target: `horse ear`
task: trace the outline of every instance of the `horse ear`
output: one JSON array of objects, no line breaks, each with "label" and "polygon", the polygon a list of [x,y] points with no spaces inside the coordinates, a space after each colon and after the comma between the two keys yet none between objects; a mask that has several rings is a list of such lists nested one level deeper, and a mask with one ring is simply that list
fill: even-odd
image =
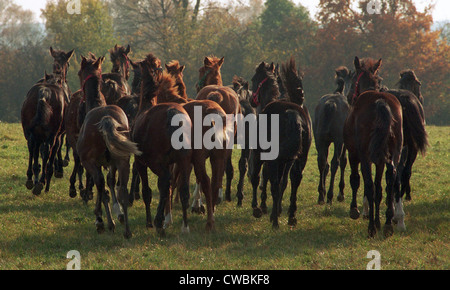
[{"label": "horse ear", "polygon": [[382,59],[380,58],[379,60],[375,65],[373,69],[374,69],[374,74],[376,74],[381,67],[382,63]]},{"label": "horse ear", "polygon": [[165,63],[166,70],[169,71],[169,66],[166,64]]},{"label": "horse ear", "polygon": [[129,44],[128,43],[126,50],[125,51],[126,56],[127,55],[131,52],[131,48]]},{"label": "horse ear", "polygon": [[101,66],[104,61],[105,57],[103,55],[101,58],[100,56],[94,64],[95,68],[97,69],[101,69]]},{"label": "horse ear", "polygon": [[55,52],[51,46],[49,50],[50,50],[50,54],[53,58],[54,56],[54,54]]},{"label": "horse ear", "polygon": [[273,62],[272,62],[269,68],[272,73],[275,73],[275,66]]},{"label": "horse ear", "polygon": [[361,68],[361,66],[359,58],[356,56],[354,60],[354,64],[356,71],[360,70]]},{"label": "horse ear", "polygon": [[185,65],[182,65],[182,67],[181,65],[179,69],[180,73],[184,71],[185,67]]},{"label": "horse ear", "polygon": [[205,57],[204,61],[204,65],[206,66],[210,66],[212,63],[210,59],[208,58],[210,57]]},{"label": "horse ear", "polygon": [[219,68],[223,65],[224,61],[224,57],[223,57],[219,60],[218,64]]},{"label": "horse ear", "polygon": [[265,68],[265,62],[261,62],[257,69],[260,70]]},{"label": "horse ear", "polygon": [[81,57],[82,58],[81,65],[82,69],[86,64],[87,61],[86,56],[85,58],[82,54]]},{"label": "horse ear", "polygon": [[69,62],[72,57],[74,53],[74,49],[70,51],[66,54],[67,62]]}]

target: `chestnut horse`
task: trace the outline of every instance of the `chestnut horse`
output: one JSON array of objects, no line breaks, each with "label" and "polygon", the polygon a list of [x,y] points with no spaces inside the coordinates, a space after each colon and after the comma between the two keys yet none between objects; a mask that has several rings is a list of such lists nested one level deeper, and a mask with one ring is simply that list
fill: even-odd
[{"label": "chestnut horse", "polygon": [[[231,88],[223,86],[220,70],[224,62],[224,56],[220,59],[216,57],[205,57],[204,62],[204,66],[199,69],[199,81],[197,84],[197,100],[206,100],[208,99],[214,101],[220,105],[227,115],[234,115],[241,114],[241,109],[238,96],[235,91]],[[225,197],[227,201],[231,201],[231,182],[234,174],[232,162],[232,149],[228,149],[228,156],[226,159],[226,173],[227,179],[226,184]],[[236,137],[236,121],[234,127],[229,123],[227,127],[227,139],[230,140]],[[222,199],[222,189],[220,189],[217,202],[220,203]]]},{"label": "chestnut horse", "polygon": [[[39,195],[44,187],[46,192],[48,192],[53,171],[54,160],[60,147],[61,136],[64,132],[63,118],[66,104],[65,99],[65,91],[62,86],[64,80],[58,75],[53,75],[51,79],[46,75],[43,82],[35,84],[28,92],[21,109],[21,119],[24,135],[27,141],[29,156],[26,185],[27,189],[32,190],[34,195]],[[39,156],[40,152],[42,159],[42,172],[40,180],[39,175],[41,171],[41,167],[39,163]]]},{"label": "chestnut horse", "polygon": [[[368,212],[369,220],[368,233],[369,237],[374,237],[377,231],[381,228],[379,213],[382,196],[382,187],[381,182],[385,166],[387,166],[386,179],[386,202],[387,206],[384,233],[386,237],[393,234],[392,220],[394,216],[394,194],[396,183],[397,167],[399,163],[403,144],[403,118],[401,105],[395,96],[388,93],[377,92],[379,85],[378,71],[383,60],[376,61],[371,59],[365,59],[361,62],[357,56],[354,61],[356,72],[353,86],[354,92],[351,98],[352,108],[344,127],[344,142],[349,154],[349,161],[351,169],[350,181],[352,189],[352,199],[350,211],[350,217],[356,220],[359,216],[356,199],[360,181],[358,169],[360,163],[364,182],[364,195],[368,202],[369,211]],[[374,182],[372,178],[371,164],[375,164],[376,173]]]},{"label": "chestnut horse", "polygon": [[252,106],[257,107],[259,123],[262,116],[267,114],[267,137],[274,133],[268,129],[273,127],[271,118],[278,117],[279,121],[278,133],[279,141],[278,156],[272,160],[261,160],[261,153],[264,151],[259,148],[252,150],[250,161],[249,172],[253,189],[253,197],[252,204],[254,216],[258,218],[262,216],[262,212],[257,203],[257,190],[260,180],[259,176],[263,163],[267,164],[268,175],[271,185],[271,192],[273,200],[273,207],[270,219],[274,228],[279,228],[278,218],[281,213],[281,205],[283,193],[287,185],[287,178],[290,171],[291,193],[288,225],[295,226],[297,222],[295,215],[297,208],[296,204],[298,188],[302,178],[312,140],[311,120],[307,109],[303,104],[304,96],[301,77],[296,68],[295,61],[292,57],[287,63],[282,65],[282,78],[289,100],[278,100],[279,90],[273,63],[269,65],[263,62],[258,66],[252,80]]},{"label": "chestnut horse", "polygon": [[327,195],[327,203],[331,204],[333,199],[334,180],[338,168],[340,167],[341,171],[338,200],[340,202],[344,201],[344,189],[345,185],[344,176],[347,160],[343,137],[343,132],[344,124],[348,115],[350,108],[344,93],[345,87],[350,87],[345,85],[351,79],[351,72],[345,67],[339,67],[336,71],[336,82],[338,86],[334,94],[328,94],[322,97],[316,107],[313,127],[316,149],[318,154],[317,158],[320,175],[318,190],[319,194],[318,203],[323,205],[325,196],[325,188],[326,178],[330,167],[328,163],[328,151],[332,142],[334,145],[334,155],[331,162],[331,174],[329,187]]},{"label": "chestnut horse", "polygon": [[[186,128],[190,132],[192,128],[192,124],[186,111],[180,104],[170,103],[156,104],[156,98],[173,98],[177,96],[173,78],[168,74],[162,72],[161,61],[150,53],[140,64],[142,75],[141,96],[139,110],[134,124],[132,137],[142,151],[142,155],[135,155],[135,165],[140,177],[142,186],[142,194],[146,210],[146,227],[153,227],[151,216],[150,206],[152,195],[148,182],[147,167],[158,176],[158,184],[160,199],[155,220],[156,231],[161,235],[165,235],[164,222],[164,210],[170,198],[171,164],[177,164],[179,172],[180,195],[183,209],[183,220],[182,231],[189,231],[187,216],[187,211],[189,199],[189,178],[192,150],[184,148],[175,149],[172,144],[172,136],[177,129]],[[183,117],[182,125],[172,126],[174,116]]]},{"label": "chestnut horse", "polygon": [[[96,58],[92,57],[88,59],[82,56],[81,68],[79,74],[82,85],[86,108],[86,115],[78,137],[76,149],[83,166],[93,179],[98,191],[95,209],[97,232],[101,233],[105,230],[102,218],[102,202],[105,208],[109,230],[114,231],[115,225],[111,215],[108,192],[105,188],[105,179],[102,172],[102,167],[109,168],[107,183],[113,199],[113,207],[117,208],[118,203],[122,208],[123,216],[119,216],[119,220],[125,223],[124,237],[129,239],[132,235],[128,221],[128,194],[127,187],[129,175],[130,159],[131,154],[139,155],[141,152],[137,149],[137,145],[129,140],[129,128],[127,118],[123,110],[114,105],[107,105],[101,91],[101,66],[105,57]],[[119,185],[118,202],[117,204],[115,189],[115,175],[118,170]]]}]

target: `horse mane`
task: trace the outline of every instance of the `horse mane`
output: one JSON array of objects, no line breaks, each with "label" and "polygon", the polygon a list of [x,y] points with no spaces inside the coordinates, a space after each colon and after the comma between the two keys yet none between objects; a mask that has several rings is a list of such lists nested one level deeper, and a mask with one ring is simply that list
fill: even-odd
[{"label": "horse mane", "polygon": [[157,98],[157,103],[165,103],[170,102],[181,103],[185,103],[188,101],[187,100],[181,97],[178,92],[178,88],[176,84],[175,78],[169,73],[167,72],[163,72],[160,79],[159,84],[157,88],[156,94]]},{"label": "horse mane", "polygon": [[[149,105],[152,100],[156,95],[157,87],[157,82],[150,73],[149,69],[153,67],[156,68],[160,68],[161,62],[157,57],[150,53],[146,57],[146,58],[138,63],[141,68],[141,96],[140,109]],[[144,99],[147,103],[144,103]]]},{"label": "horse mane", "polygon": [[182,68],[178,60],[173,60],[166,64],[166,68],[167,72],[171,74],[173,76],[179,76],[175,79],[176,81],[176,88],[177,86],[179,96],[185,99],[187,99],[188,98],[186,92],[186,86],[181,76],[182,69],[180,73],[180,69]]},{"label": "horse mane", "polygon": [[[264,75],[270,79],[273,83],[273,84],[271,87],[271,95],[273,99],[274,100],[278,99],[280,95],[279,87],[277,79],[277,76],[276,76],[274,71],[270,68],[271,65],[267,63],[264,62],[264,67],[262,70]],[[258,67],[257,65],[256,72],[261,71],[261,63]]]},{"label": "horse mane", "polygon": [[235,76],[237,75],[233,76],[232,83],[234,87],[240,87],[246,85],[248,85],[248,81],[246,81],[243,77]]},{"label": "horse mane", "polygon": [[169,62],[166,66],[166,67],[170,72],[173,68],[173,70],[178,70],[180,68],[180,64],[178,60],[173,60]]},{"label": "horse mane", "polygon": [[361,69],[364,71],[369,71],[373,73],[375,72],[374,68],[376,64],[378,61],[375,59],[368,57],[366,58],[362,58],[360,61]]},{"label": "horse mane", "polygon": [[299,71],[297,71],[296,65],[294,57],[291,57],[287,63],[282,63],[281,74],[283,83],[288,93],[289,99],[293,102],[299,105],[302,105],[304,101],[303,90],[302,80],[303,74]]}]

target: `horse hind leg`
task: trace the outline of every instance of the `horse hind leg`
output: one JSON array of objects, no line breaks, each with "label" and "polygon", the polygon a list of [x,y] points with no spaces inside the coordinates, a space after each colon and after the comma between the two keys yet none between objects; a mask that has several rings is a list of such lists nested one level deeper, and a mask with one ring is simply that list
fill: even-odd
[{"label": "horse hind leg", "polygon": [[335,143],[335,149],[333,158],[331,162],[331,171],[329,189],[327,195],[327,203],[331,205],[332,203],[334,192],[333,194],[334,188],[334,183],[336,174],[339,167],[342,153],[343,144],[341,143]]},{"label": "horse hind leg", "polygon": [[347,163],[347,159],[345,146],[344,145],[343,150],[341,155],[340,166],[341,175],[340,173],[339,192],[337,199],[340,202],[344,202],[345,198],[344,192],[345,186],[345,170]]},{"label": "horse hind leg", "polygon": [[116,192],[120,192],[120,187],[116,185],[116,174],[117,170],[116,166],[111,166],[109,171],[107,175],[107,184],[110,190],[111,195],[113,203],[112,210],[113,213],[117,218],[122,225],[124,222],[124,214],[122,206],[119,202],[117,198]]},{"label": "horse hind leg", "polygon": [[[231,202],[231,185],[234,175],[234,171],[233,167],[231,153],[230,155],[226,160],[226,183],[225,200]],[[218,205],[222,201],[223,197],[220,196],[222,193],[220,190],[219,199],[218,197],[217,203]]]},{"label": "horse hind leg", "polygon": [[33,189],[34,185],[33,180],[33,157],[34,153],[35,141],[32,135],[30,135],[27,141],[27,143],[29,154],[29,159],[28,164],[27,175],[26,188],[29,190]]}]

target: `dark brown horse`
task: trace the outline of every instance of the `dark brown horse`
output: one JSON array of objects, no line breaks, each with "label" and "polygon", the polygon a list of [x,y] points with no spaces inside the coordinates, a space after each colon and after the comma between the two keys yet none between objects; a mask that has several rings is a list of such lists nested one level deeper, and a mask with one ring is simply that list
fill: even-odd
[{"label": "dark brown horse", "polygon": [[[183,231],[188,231],[187,211],[189,199],[189,178],[192,150],[184,148],[175,149],[172,144],[172,136],[181,126],[191,132],[192,124],[186,111],[180,104],[170,103],[156,104],[156,98],[161,97],[169,97],[169,95],[176,95],[176,89],[174,85],[174,79],[168,74],[162,72],[161,61],[150,53],[140,64],[142,73],[141,97],[139,111],[134,124],[132,136],[143,153],[139,156],[135,156],[135,165],[141,180],[143,198],[146,210],[146,227],[153,227],[150,208],[152,194],[148,182],[147,167],[158,176],[158,184],[160,199],[155,220],[156,230],[164,236],[164,212],[166,205],[170,200],[171,164],[177,164],[180,176],[180,194],[183,210]],[[172,126],[174,116],[183,117],[182,125]]]},{"label": "dark brown horse", "polygon": [[334,179],[339,166],[341,170],[339,189],[338,201],[344,201],[344,186],[345,188],[344,174],[347,161],[346,152],[344,145],[343,134],[343,130],[350,108],[344,93],[346,80],[350,80],[351,72],[345,67],[339,67],[336,71],[336,82],[338,87],[334,94],[328,94],[322,97],[316,107],[313,125],[314,136],[316,149],[318,154],[317,158],[320,175],[318,190],[319,194],[318,203],[323,205],[325,196],[325,188],[326,178],[329,170],[328,157],[328,151],[332,142],[334,145],[334,155],[331,162],[331,174],[329,188],[327,195],[327,203],[331,204],[333,199]]},{"label": "dark brown horse", "polygon": [[269,65],[263,62],[258,66],[252,80],[253,88],[252,105],[257,107],[258,115],[259,131],[262,131],[261,116],[267,116],[267,138],[276,138],[272,122],[278,118],[279,122],[275,130],[278,130],[278,154],[275,159],[263,161],[260,155],[265,152],[260,148],[252,150],[249,169],[253,190],[253,198],[252,202],[253,214],[257,218],[261,217],[262,212],[257,203],[257,190],[260,180],[259,176],[263,163],[267,164],[268,175],[271,185],[271,192],[273,200],[273,207],[270,219],[274,228],[278,227],[278,218],[281,212],[281,204],[283,193],[287,185],[287,178],[290,171],[291,193],[288,225],[296,226],[297,221],[295,216],[297,208],[296,203],[298,190],[302,177],[312,139],[312,132],[310,116],[306,108],[303,104],[304,96],[301,77],[296,68],[295,61],[292,57],[287,63],[282,65],[282,79],[289,97],[288,101],[278,100],[279,91],[274,64]]},{"label": "dark brown horse", "polygon": [[[220,105],[227,115],[234,115],[241,114],[241,109],[238,96],[235,91],[231,88],[223,86],[220,70],[224,62],[224,58],[210,57],[205,57],[204,62],[204,66],[199,69],[199,82],[197,86],[198,93],[196,99],[199,100],[210,100],[214,101]],[[226,184],[225,197],[227,201],[231,201],[231,183],[234,174],[232,162],[232,149],[228,149],[228,153],[229,157],[226,158]],[[236,122],[234,122],[234,129],[232,124],[228,124],[227,129],[228,140],[236,137]],[[219,195],[218,202],[220,203],[222,199],[221,188]]]},{"label": "dark brown horse", "polygon": [[[63,118],[66,104],[65,97],[65,92],[61,84],[65,81],[58,75],[53,75],[51,79],[46,75],[42,83],[38,83],[30,89],[22,106],[21,117],[23,132],[28,144],[29,157],[26,186],[29,189],[36,195],[40,194],[45,185],[45,191],[49,192],[50,183],[53,172],[53,166],[55,158],[60,147],[61,137],[64,132]],[[39,178],[41,168],[39,162],[40,147],[42,146],[42,172],[40,180]]]},{"label": "dark brown horse", "polygon": [[126,48],[116,44],[113,48],[109,50],[110,54],[110,59],[113,65],[111,73],[102,74],[102,78],[103,82],[101,90],[106,100],[107,104],[115,104],[118,100],[124,96],[132,94],[130,88],[128,84],[128,80],[130,76],[130,67],[128,55],[131,51],[129,44]]},{"label": "dark brown horse", "polygon": [[[344,142],[349,154],[349,161],[351,169],[350,181],[352,189],[352,200],[350,210],[350,217],[356,220],[359,216],[356,199],[360,181],[359,164],[361,164],[361,171],[364,181],[364,197],[368,200],[369,213],[368,211],[369,221],[368,231],[369,237],[374,237],[376,233],[381,227],[379,213],[382,196],[382,189],[381,182],[385,166],[387,166],[386,179],[386,202],[387,206],[386,215],[386,221],[384,229],[384,235],[389,236],[393,234],[392,220],[394,216],[394,194],[396,183],[397,167],[399,163],[403,142],[403,127],[402,106],[395,96],[387,93],[377,92],[379,84],[378,70],[380,69],[382,60],[377,61],[370,59],[365,59],[361,62],[357,56],[354,62],[356,72],[353,86],[354,91],[351,97],[352,108],[344,128]],[[372,178],[372,163],[376,166],[375,182]]]},{"label": "dark brown horse", "polygon": [[[140,151],[137,149],[137,145],[129,140],[129,128],[127,118],[123,110],[114,105],[107,105],[101,91],[101,66],[105,57],[96,58],[89,58],[82,57],[81,68],[79,73],[85,101],[87,114],[84,119],[77,142],[76,148],[82,164],[93,180],[98,192],[95,209],[97,231],[101,234],[104,230],[104,224],[102,218],[102,202],[107,216],[109,230],[114,231],[115,225],[111,215],[108,192],[105,188],[105,180],[101,167],[109,168],[107,183],[113,198],[114,207],[120,204],[124,215],[118,219],[123,219],[125,226],[124,237],[129,239],[132,235],[128,221],[128,193],[127,189],[130,167],[130,154],[140,155]],[[117,171],[120,184],[117,203],[115,190],[116,182],[115,176]]]}]

